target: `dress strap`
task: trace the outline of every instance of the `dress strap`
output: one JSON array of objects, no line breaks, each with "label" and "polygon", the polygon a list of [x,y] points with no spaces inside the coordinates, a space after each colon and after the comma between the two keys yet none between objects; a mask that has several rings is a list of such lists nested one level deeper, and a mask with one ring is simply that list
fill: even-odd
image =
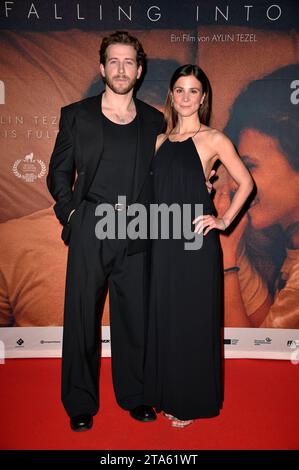
[{"label": "dress strap", "polygon": [[200,130],[201,128],[201,121],[199,127],[197,130],[191,137],[193,139],[197,134]]}]

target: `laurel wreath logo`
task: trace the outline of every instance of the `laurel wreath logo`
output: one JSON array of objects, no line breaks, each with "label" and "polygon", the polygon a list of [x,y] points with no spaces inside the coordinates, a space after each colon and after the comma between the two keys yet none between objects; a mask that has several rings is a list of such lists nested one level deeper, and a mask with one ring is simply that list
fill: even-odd
[{"label": "laurel wreath logo", "polygon": [[38,159],[37,161],[40,165],[41,167],[41,171],[38,175],[37,174],[38,178],[43,178],[41,177],[45,176],[46,172],[47,171],[46,166],[44,162],[42,160]]},{"label": "laurel wreath logo", "polygon": [[40,165],[40,172],[36,175],[35,176],[34,172],[30,173],[26,173],[24,174],[20,173],[19,169],[18,168],[20,164],[22,161],[26,163],[29,163],[24,159],[25,160],[19,159],[17,159],[14,163],[12,169],[12,170],[14,174],[17,178],[20,178],[27,182],[33,182],[38,178],[42,178],[46,175],[47,169],[46,165],[43,161],[39,159],[35,160],[30,160],[31,165],[32,164],[37,163]]},{"label": "laurel wreath logo", "polygon": [[19,160],[16,160],[13,166],[13,173],[19,178],[23,177],[22,176],[18,171],[18,165],[20,164],[21,160],[22,159],[17,159]]}]

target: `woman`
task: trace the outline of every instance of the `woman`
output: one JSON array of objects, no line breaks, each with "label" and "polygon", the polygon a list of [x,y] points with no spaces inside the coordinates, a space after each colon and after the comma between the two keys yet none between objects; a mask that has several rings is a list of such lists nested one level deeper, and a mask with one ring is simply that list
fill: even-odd
[{"label": "woman", "polygon": [[[299,182],[298,133],[299,129],[298,108],[298,92],[297,79],[299,72],[299,64],[291,64],[280,68],[256,81],[251,82],[241,93],[233,104],[225,131],[238,147],[241,158],[252,173],[257,187],[257,193],[244,220],[229,237],[222,237],[221,241],[224,257],[228,257],[241,267],[238,275],[225,278],[226,303],[225,308],[225,325],[236,327],[250,326],[268,328],[299,328]],[[215,204],[220,214],[229,202],[229,197],[225,204],[224,198],[233,182],[227,181],[225,190],[217,186]],[[235,237],[237,230],[240,234]]]},{"label": "woman", "polygon": [[[178,204],[203,205],[203,213],[193,220],[194,231],[203,237],[202,247],[197,250],[184,250],[185,238],[159,239],[153,241],[152,270],[148,347],[145,368],[145,392],[148,402],[155,405],[158,411],[163,410],[173,426],[183,428],[196,418],[218,416],[222,401],[221,380],[221,355],[220,330],[222,311],[222,262],[218,231],[225,231],[239,212],[253,188],[253,181],[248,171],[236,153],[230,140],[220,132],[207,126],[210,113],[211,92],[209,82],[203,71],[195,65],[184,65],[176,70],[171,80],[165,111],[167,126],[166,134],[158,135],[153,169],[156,204]],[[207,176],[218,159],[225,165],[229,173],[239,186],[229,207],[221,218],[214,216],[215,210],[206,185]],[[229,272],[235,270],[234,266],[224,266]]]}]

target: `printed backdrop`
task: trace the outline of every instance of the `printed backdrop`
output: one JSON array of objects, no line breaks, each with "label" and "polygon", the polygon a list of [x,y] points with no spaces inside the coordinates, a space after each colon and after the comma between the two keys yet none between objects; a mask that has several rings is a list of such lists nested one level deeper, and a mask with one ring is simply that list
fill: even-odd
[{"label": "printed backdrop", "polygon": [[[186,63],[195,63],[202,67],[210,79],[213,91],[212,126],[224,131],[231,138],[256,182],[256,192],[235,228],[228,236],[220,235],[225,262],[237,257],[240,273],[225,275],[224,345],[226,357],[260,357],[299,360],[299,159],[298,150],[299,67],[298,4],[297,0],[243,2],[215,0],[164,1],[58,0],[24,1],[0,1],[0,144],[1,148],[0,175],[0,354],[10,357],[57,356],[61,355],[64,291],[67,250],[60,237],[61,227],[53,212],[53,201],[46,187],[46,178],[49,161],[57,133],[61,106],[99,93],[103,88],[99,74],[98,51],[102,37],[116,30],[127,30],[140,39],[148,56],[147,72],[137,96],[162,110],[170,77],[177,67]],[[236,189],[235,183],[220,164],[215,183],[215,205],[220,215],[225,211]],[[102,322],[103,355],[109,355],[109,306],[107,301]],[[204,314],[204,305],[199,305],[199,314]]]}]

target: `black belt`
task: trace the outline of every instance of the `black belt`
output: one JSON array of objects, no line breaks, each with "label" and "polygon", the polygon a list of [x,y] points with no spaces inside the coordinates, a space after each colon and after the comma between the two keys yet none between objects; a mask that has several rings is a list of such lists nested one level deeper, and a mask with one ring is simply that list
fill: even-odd
[{"label": "black belt", "polygon": [[84,199],[89,202],[96,204],[109,204],[117,211],[121,211],[129,208],[129,205],[125,205],[121,203],[115,203],[107,200],[99,199],[94,198],[87,195]]}]

